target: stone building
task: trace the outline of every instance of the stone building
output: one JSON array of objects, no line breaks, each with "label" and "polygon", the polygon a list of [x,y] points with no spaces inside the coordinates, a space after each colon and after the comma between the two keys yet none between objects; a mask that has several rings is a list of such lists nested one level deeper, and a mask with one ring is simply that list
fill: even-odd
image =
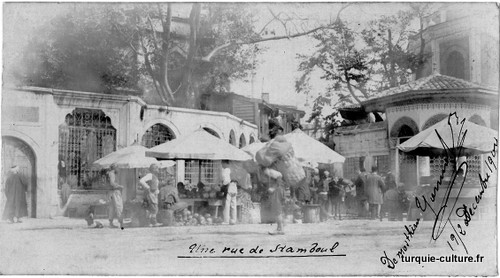
[{"label": "stone building", "polygon": [[[262,94],[262,99],[246,97],[235,93],[219,92],[217,93],[206,93],[202,95],[201,106],[202,110],[209,110],[214,111],[227,112],[256,125],[257,125],[260,138],[269,134],[269,119],[275,119],[282,128],[284,133],[288,133],[293,130],[292,125],[299,122],[301,118],[305,115],[304,111],[300,110],[293,106],[282,105],[274,104],[269,102],[269,93]],[[249,141],[245,141],[240,138],[241,145],[243,146]],[[251,140],[249,143],[254,143]]]},{"label": "stone building", "polygon": [[[60,203],[58,188],[58,176],[72,177],[75,181],[72,189],[75,194],[100,190],[96,171],[91,168],[92,162],[116,150],[130,145],[136,141],[147,147],[151,147],[196,130],[202,128],[238,147],[237,138],[244,138],[247,142],[257,140],[258,136],[257,126],[228,113],[207,111],[152,105],[146,104],[140,97],[132,96],[112,95],[32,87],[23,88],[3,88],[2,97],[2,179],[7,170],[14,165],[19,165],[30,183],[28,196],[30,217],[48,217],[55,214]],[[196,171],[197,164],[186,161],[178,161],[174,175],[176,181],[183,181]],[[216,182],[218,163],[207,161],[204,165],[207,169],[203,178],[205,182]],[[4,200],[0,200],[0,211],[4,206]]]},{"label": "stone building", "polygon": [[[397,145],[426,129],[454,112],[461,118],[465,118],[477,124],[498,130],[498,85],[499,43],[498,10],[495,6],[486,4],[480,5],[463,3],[450,5],[444,4],[439,11],[426,18],[425,28],[422,35],[426,43],[425,50],[430,56],[416,80],[403,85],[380,92],[373,97],[362,101],[360,105],[341,108],[340,112],[343,118],[356,124],[337,128],[334,138],[337,151],[347,158],[343,168],[344,177],[353,178],[356,174],[356,170],[362,167],[369,171],[372,165],[378,166],[380,172],[392,171],[400,185],[410,189],[421,183],[423,177],[438,177],[445,164],[445,158],[441,156],[427,157],[409,155],[398,150]],[[484,173],[485,168],[482,155],[475,155],[466,158],[468,165],[468,177],[461,197],[472,198],[479,185],[478,173]],[[420,41],[419,33],[410,42],[410,48],[417,52]]]},{"label": "stone building", "polygon": [[[498,11],[494,5],[484,4],[459,3],[461,4],[443,4],[438,11],[425,18],[422,36],[425,42],[425,52],[430,56],[419,76],[415,76],[416,80],[404,85],[384,91],[356,106],[341,108],[340,112],[344,119],[359,124],[338,128],[336,132],[335,140],[337,151],[347,157],[343,173],[349,177],[363,164],[367,170],[373,164],[379,165],[381,171],[391,170],[396,173],[402,183],[416,183],[417,174],[414,170],[416,163],[416,158],[397,153],[396,145],[442,119],[450,112],[454,112],[479,124],[497,129],[498,125],[498,78],[499,44]],[[418,54],[420,43],[420,34],[416,34],[410,41],[409,48]]]}]

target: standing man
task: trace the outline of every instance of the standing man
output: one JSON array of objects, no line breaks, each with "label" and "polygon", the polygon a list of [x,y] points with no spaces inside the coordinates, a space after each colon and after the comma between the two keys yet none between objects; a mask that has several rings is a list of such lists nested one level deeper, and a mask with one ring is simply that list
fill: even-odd
[{"label": "standing man", "polygon": [[270,231],[269,234],[272,235],[284,235],[284,216],[283,205],[285,201],[285,188],[281,173],[273,169],[267,168],[264,172],[268,179],[268,189],[271,206],[270,208],[272,217],[277,224],[277,227],[276,231]]},{"label": "standing man", "polygon": [[318,199],[319,197],[320,213],[320,219],[321,221],[325,221],[332,216],[328,212],[329,207],[329,201],[328,197],[329,187],[329,183],[333,180],[331,179],[329,171],[324,171],[324,178],[320,184],[319,194]]},{"label": "standing man", "polygon": [[299,184],[295,190],[294,195],[298,202],[299,201],[301,205],[308,204],[310,204],[309,203],[311,199],[311,194],[309,186],[310,186],[311,182],[311,175],[309,170],[308,169],[304,169],[306,176]]},{"label": "standing man", "polygon": [[[222,224],[236,224],[236,200],[237,188],[235,183],[231,184],[231,170],[229,166],[229,161],[224,160],[220,162],[222,166],[221,174],[222,184],[222,188],[224,188],[225,194],[225,202],[223,214],[224,219]],[[231,209],[233,213],[230,214]]]},{"label": "standing man", "polygon": [[370,214],[371,212],[371,219],[376,219],[381,217],[380,213],[381,207],[383,203],[383,188],[386,187],[382,177],[377,174],[377,167],[373,165],[372,169],[372,173],[367,176],[366,181],[366,186],[365,188],[368,199]]},{"label": "standing man", "polygon": [[367,174],[365,168],[360,168],[362,169],[358,170],[358,175],[354,183],[355,185],[356,193],[356,197],[358,204],[358,217],[363,218],[363,217],[367,217],[368,213],[368,204],[365,189]]},{"label": "standing man", "polygon": [[6,203],[2,219],[7,219],[11,223],[16,223],[13,218],[16,218],[17,223],[22,223],[20,218],[28,215],[26,195],[28,187],[27,183],[24,179],[19,172],[19,166],[15,166],[10,169],[10,173],[5,183],[5,187]]},{"label": "standing man", "polygon": [[318,204],[318,196],[321,182],[319,174],[319,170],[318,168],[314,168],[312,175],[311,183],[310,185],[311,199],[311,203],[316,204]]},{"label": "standing man", "polygon": [[144,198],[147,205],[146,209],[148,212],[148,217],[150,221],[149,227],[158,226],[157,219],[157,214],[159,209],[158,206],[159,182],[158,176],[159,174],[159,166],[156,164],[151,164],[150,169],[149,167],[150,172],[140,179],[140,183],[144,190]]},{"label": "standing man", "polygon": [[118,219],[121,229],[123,229],[123,208],[122,191],[124,187],[118,184],[116,180],[116,165],[112,164],[106,172],[108,182],[110,189],[108,192],[108,201],[109,199],[108,214],[110,227],[114,228],[118,227],[113,224],[115,216]]}]

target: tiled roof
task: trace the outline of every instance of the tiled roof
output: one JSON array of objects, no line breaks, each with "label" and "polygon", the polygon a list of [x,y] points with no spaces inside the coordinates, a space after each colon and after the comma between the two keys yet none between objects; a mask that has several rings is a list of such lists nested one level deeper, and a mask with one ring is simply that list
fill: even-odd
[{"label": "tiled roof", "polygon": [[432,74],[434,75],[427,76],[400,86],[389,89],[376,94],[369,100],[378,98],[397,94],[409,91],[439,90],[468,89],[477,89],[494,90],[494,89],[485,87],[468,81],[449,76],[438,74]]}]

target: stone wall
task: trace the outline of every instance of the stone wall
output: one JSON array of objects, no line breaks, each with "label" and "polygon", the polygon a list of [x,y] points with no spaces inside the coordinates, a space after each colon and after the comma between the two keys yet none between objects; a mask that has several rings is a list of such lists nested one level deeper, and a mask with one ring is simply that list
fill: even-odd
[{"label": "stone wall", "polygon": [[[2,95],[2,136],[7,136],[21,140],[32,149],[35,156],[37,192],[37,211],[36,216],[42,218],[53,216],[59,213],[60,199],[57,188],[58,176],[59,126],[65,122],[66,115],[70,114],[77,108],[97,109],[103,111],[111,120],[112,125],[116,130],[116,148],[119,149],[130,145],[136,140],[140,140],[148,128],[157,123],[164,124],[172,130],[176,137],[190,133],[200,128],[207,127],[217,132],[223,140],[229,141],[229,134],[233,131],[238,145],[240,136],[244,137],[248,145],[251,137],[257,140],[258,133],[257,126],[249,123],[227,113],[155,106],[146,105],[140,98],[131,96],[106,95],[93,93],[56,90],[45,88],[32,88],[14,89],[4,88]],[[178,166],[178,177],[183,177],[182,161]],[[4,205],[0,198],[0,207]]]}]

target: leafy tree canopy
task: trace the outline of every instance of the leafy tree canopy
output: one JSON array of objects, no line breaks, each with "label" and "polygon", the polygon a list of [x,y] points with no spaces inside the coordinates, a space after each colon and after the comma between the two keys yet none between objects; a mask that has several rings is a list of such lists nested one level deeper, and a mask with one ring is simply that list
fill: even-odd
[{"label": "leafy tree canopy", "polygon": [[[336,21],[331,27],[311,35],[318,42],[312,55],[299,55],[300,62],[298,70],[302,73],[296,82],[295,86],[298,93],[312,94],[317,93],[311,84],[311,79],[314,74],[319,74],[321,79],[326,81],[327,87],[314,100],[312,114],[308,121],[318,123],[322,122],[326,127],[325,134],[328,138],[336,127],[340,125],[340,119],[337,111],[325,117],[322,113],[324,107],[329,106],[335,108],[357,104],[385,89],[403,84],[409,81],[411,74],[416,73],[428,57],[424,56],[423,51],[415,54],[408,49],[409,40],[423,28],[420,23],[420,29],[412,24],[416,21],[422,22],[423,18],[432,11],[427,4],[411,4],[408,9],[403,10],[392,16],[383,16],[371,21],[360,29],[354,30],[347,21],[341,20],[339,16]],[[425,46],[425,41],[420,37],[422,51]]]}]

